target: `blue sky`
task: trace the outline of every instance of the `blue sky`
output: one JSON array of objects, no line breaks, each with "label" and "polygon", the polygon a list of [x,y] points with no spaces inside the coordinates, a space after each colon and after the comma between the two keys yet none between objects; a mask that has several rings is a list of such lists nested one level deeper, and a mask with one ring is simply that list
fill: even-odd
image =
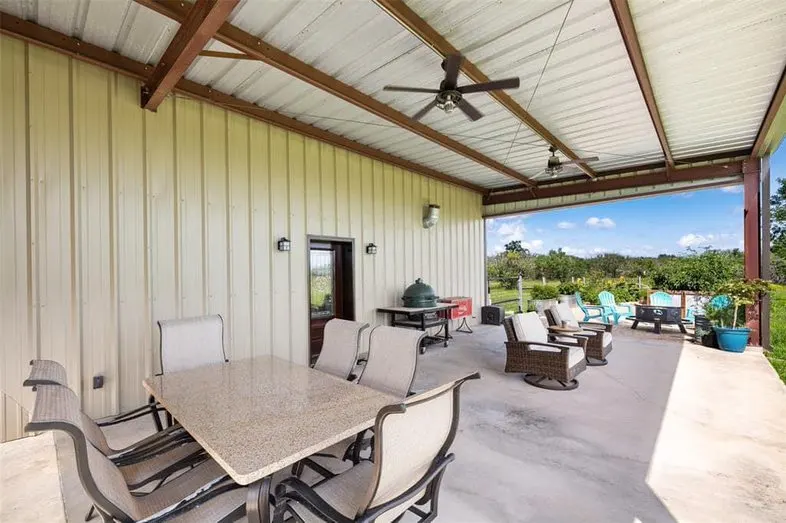
[{"label": "blue sky", "polygon": [[[520,240],[523,246],[534,252],[547,252],[552,249],[562,248],[565,252],[583,257],[590,257],[605,252],[614,252],[626,255],[656,255],[662,253],[682,254],[689,248],[742,248],[742,228],[743,202],[742,185],[718,189],[713,189],[534,213],[525,215],[487,220],[487,249],[489,254],[500,252],[508,241]],[[786,145],[782,145],[770,160],[774,189],[775,179],[786,178]]]}]

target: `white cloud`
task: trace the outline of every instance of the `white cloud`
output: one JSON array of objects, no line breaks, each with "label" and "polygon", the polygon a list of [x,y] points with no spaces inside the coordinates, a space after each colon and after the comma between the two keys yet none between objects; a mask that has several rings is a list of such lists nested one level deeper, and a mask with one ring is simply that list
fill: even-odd
[{"label": "white cloud", "polygon": [[608,249],[601,247],[596,247],[591,250],[592,255],[593,254],[602,254],[608,252]]},{"label": "white cloud", "polygon": [[586,249],[580,248],[576,248],[568,246],[562,246],[561,248],[563,252],[570,255],[577,256],[583,256],[587,254],[587,253]]},{"label": "white cloud", "polygon": [[572,222],[564,221],[560,221],[562,222],[557,223],[557,228],[560,229],[571,229],[575,228],[576,224]]},{"label": "white cloud", "polygon": [[496,231],[500,238],[502,240],[506,243],[512,241],[519,241],[523,240],[526,229],[520,225],[517,224],[503,223]]},{"label": "white cloud", "polygon": [[602,218],[595,217],[591,217],[587,219],[586,224],[588,227],[598,229],[611,229],[615,227],[616,223],[611,219],[606,217]]},{"label": "white cloud", "polygon": [[705,245],[709,242],[710,238],[700,234],[688,233],[690,234],[683,235],[677,242],[678,245],[683,248],[695,247],[696,246]]},{"label": "white cloud", "polygon": [[743,186],[739,185],[735,185],[733,186],[729,186],[719,189],[723,192],[727,193],[738,194],[743,192]]},{"label": "white cloud", "polygon": [[533,240],[530,242],[522,242],[522,246],[525,248],[529,249],[531,251],[538,251],[542,250],[544,244],[543,240],[535,239],[537,240]]}]

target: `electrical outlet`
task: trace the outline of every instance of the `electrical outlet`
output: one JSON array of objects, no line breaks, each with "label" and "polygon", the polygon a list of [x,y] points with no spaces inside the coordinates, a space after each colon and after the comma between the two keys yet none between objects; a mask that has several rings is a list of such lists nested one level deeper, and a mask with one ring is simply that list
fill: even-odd
[{"label": "electrical outlet", "polygon": [[101,375],[97,375],[93,377],[93,389],[98,389],[103,388],[104,384],[104,377]]}]

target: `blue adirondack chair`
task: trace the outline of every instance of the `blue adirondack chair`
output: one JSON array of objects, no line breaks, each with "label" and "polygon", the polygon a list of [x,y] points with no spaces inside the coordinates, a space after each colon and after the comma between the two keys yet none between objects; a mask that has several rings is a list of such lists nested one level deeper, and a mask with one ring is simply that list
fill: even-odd
[{"label": "blue adirondack chair", "polygon": [[673,304],[672,298],[669,294],[662,291],[657,291],[649,296],[649,300],[651,305],[660,306],[672,306]]},{"label": "blue adirondack chair", "polygon": [[578,306],[583,313],[584,317],[582,321],[588,321],[593,318],[604,318],[603,312],[603,308],[601,306],[589,305],[585,305],[583,301],[579,292],[576,292],[575,295],[576,301]]},{"label": "blue adirondack chair", "polygon": [[603,309],[603,318],[604,322],[608,323],[610,317],[613,317],[615,326],[617,324],[620,318],[627,318],[634,315],[635,313],[631,305],[625,304],[617,305],[613,294],[608,291],[604,291],[598,294],[599,302]]}]

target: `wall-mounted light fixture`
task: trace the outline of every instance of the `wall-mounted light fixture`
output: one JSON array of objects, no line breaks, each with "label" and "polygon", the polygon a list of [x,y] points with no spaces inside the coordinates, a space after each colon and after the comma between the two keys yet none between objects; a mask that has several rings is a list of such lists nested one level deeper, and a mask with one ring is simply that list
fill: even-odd
[{"label": "wall-mounted light fixture", "polygon": [[366,247],[366,253],[372,255],[373,255],[377,254],[378,248],[374,243],[368,243]]},{"label": "wall-mounted light fixture", "polygon": [[433,204],[429,204],[424,213],[423,222],[423,227],[426,229],[432,228],[434,226],[438,223],[440,212],[440,206]]},{"label": "wall-mounted light fixture", "polygon": [[283,237],[278,240],[277,245],[278,250],[283,252],[287,252],[291,250],[291,244],[290,240],[285,237]]}]

